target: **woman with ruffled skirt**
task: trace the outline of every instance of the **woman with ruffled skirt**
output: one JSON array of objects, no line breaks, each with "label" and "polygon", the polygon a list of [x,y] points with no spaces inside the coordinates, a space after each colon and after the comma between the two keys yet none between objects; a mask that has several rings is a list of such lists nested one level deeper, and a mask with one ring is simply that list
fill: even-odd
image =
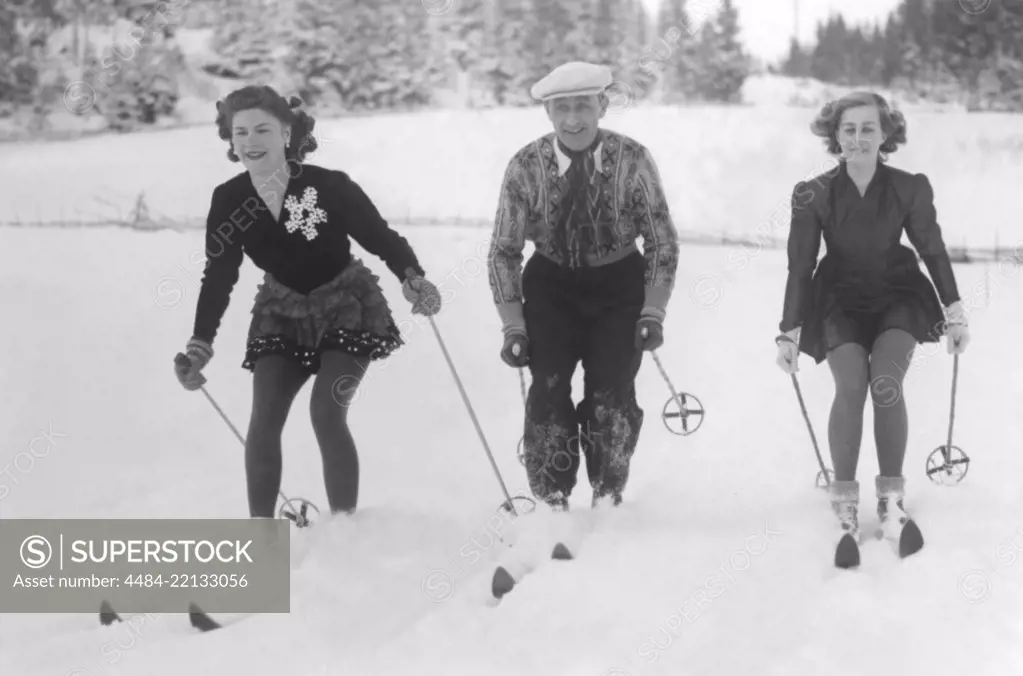
[{"label": "woman with ruffled skirt", "polygon": [[205,235],[207,262],[197,303],[193,335],[185,347],[189,365],[176,364],[176,373],[185,390],[196,390],[206,381],[201,372],[213,356],[213,344],[245,255],[266,274],[255,298],[243,367],[253,372],[253,399],[245,451],[245,462],[250,516],[272,518],[280,488],[282,468],[281,437],[293,400],[310,377],[314,377],[310,415],[321,453],[326,491],[331,513],[354,513],[358,501],[359,467],[357,450],[347,424],[347,410],[371,361],[386,358],[403,343],[375,274],[351,253],[350,237],[371,254],[378,256],[402,283],[403,294],[416,314],[433,315],[440,310],[440,294],[426,276],[408,242],[391,229],[359,186],[346,173],[304,163],[304,157],[318,147],[312,133],[314,122],[294,97],[287,101],[271,88],[251,86],[237,90],[217,104],[219,138],[229,142],[228,158],[248,170],[214,188]]}]

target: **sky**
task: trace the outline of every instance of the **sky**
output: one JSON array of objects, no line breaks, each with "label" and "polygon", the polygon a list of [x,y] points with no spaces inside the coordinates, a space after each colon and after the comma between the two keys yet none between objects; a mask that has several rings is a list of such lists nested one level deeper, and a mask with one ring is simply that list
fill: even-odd
[{"label": "sky", "polygon": [[[847,22],[855,24],[877,20],[883,25],[889,13],[898,6],[900,0],[732,0],[738,11],[746,49],[754,56],[769,62],[776,61],[787,53],[789,41],[793,34],[797,5],[798,9],[799,39],[805,43],[813,39],[817,22],[824,20],[832,13],[844,15]],[[720,4],[720,0],[688,0],[689,13],[694,18],[714,13]],[[644,0],[647,6],[655,12],[660,0]]]}]

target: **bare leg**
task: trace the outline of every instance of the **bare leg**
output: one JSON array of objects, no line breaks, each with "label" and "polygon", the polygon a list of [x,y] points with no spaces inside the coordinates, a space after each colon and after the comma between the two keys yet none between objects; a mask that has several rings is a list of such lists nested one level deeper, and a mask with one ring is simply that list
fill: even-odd
[{"label": "bare leg", "polygon": [[259,359],[254,367],[252,408],[245,450],[245,463],[250,515],[254,517],[273,517],[281,481],[282,465],[281,437],[290,409],[295,397],[308,378],[308,373],[296,362],[280,355],[269,355]]},{"label": "bare leg", "polygon": [[321,358],[321,367],[314,383],[311,399],[311,420],[321,451],[325,486],[331,513],[353,513],[357,507],[359,487],[359,464],[357,450],[347,424],[348,410],[370,362],[369,358],[354,357],[348,354],[336,351],[325,351]]}]

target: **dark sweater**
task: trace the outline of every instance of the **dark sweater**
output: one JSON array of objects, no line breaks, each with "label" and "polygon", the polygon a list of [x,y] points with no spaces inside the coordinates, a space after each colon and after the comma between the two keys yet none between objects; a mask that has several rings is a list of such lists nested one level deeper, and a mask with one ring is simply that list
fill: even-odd
[{"label": "dark sweater", "polygon": [[345,172],[305,164],[298,170],[292,166],[293,177],[272,178],[265,187],[284,192],[279,221],[275,221],[270,211],[257,192],[248,173],[244,172],[216,187],[213,193],[206,226],[206,265],[197,304],[193,335],[212,345],[227,307],[245,255],[259,268],[286,286],[302,294],[306,294],[334,279],[353,260],[349,236],[368,252],[379,257],[400,281],[404,281],[408,267],[420,275],[425,274],[408,242],[388,226],[366,194]]}]

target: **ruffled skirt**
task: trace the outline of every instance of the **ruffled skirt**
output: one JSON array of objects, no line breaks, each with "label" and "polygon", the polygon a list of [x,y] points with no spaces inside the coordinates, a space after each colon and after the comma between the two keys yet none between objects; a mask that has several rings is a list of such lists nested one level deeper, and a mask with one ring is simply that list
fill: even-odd
[{"label": "ruffled skirt", "polygon": [[321,354],[329,349],[376,360],[385,358],[403,344],[377,276],[358,259],[353,258],[349,265],[335,279],[305,295],[286,287],[268,273],[259,287],[254,302],[243,369],[254,370],[257,359],[269,355],[283,355],[297,360],[311,375],[319,372]]}]

